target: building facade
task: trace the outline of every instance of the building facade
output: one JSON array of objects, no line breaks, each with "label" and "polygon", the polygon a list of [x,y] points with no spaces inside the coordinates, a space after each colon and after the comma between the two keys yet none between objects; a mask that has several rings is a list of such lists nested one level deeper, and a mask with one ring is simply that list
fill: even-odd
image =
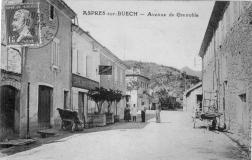
[{"label": "building facade", "polygon": [[183,111],[190,113],[194,113],[196,110],[201,111],[202,111],[202,84],[201,82],[197,84],[186,91],[185,92],[183,96],[184,97],[183,100]]},{"label": "building facade", "polygon": [[[52,39],[48,40],[48,43],[39,47],[6,47],[6,40],[2,39],[1,46],[1,70],[3,74],[1,74],[1,114],[8,116],[5,118],[1,118],[1,137],[5,137],[11,133],[24,137],[34,133],[40,129],[55,127],[60,127],[60,118],[57,109],[58,108],[70,107],[70,97],[72,69],[71,62],[71,51],[72,39],[64,37],[72,37],[71,27],[72,21],[76,15],[63,1],[59,0],[55,1],[33,0],[18,1],[18,3],[35,3],[39,2],[40,6],[47,10],[47,11],[44,17],[48,23],[55,23],[56,28],[53,28],[57,31]],[[2,37],[5,37],[5,30],[2,30]],[[2,24],[5,24],[5,19],[3,19]]]},{"label": "building facade", "polygon": [[[239,137],[238,140],[241,144],[251,148],[250,144],[251,140],[252,92],[252,44],[251,46],[252,38],[251,16],[252,2],[232,1],[230,2],[215,2],[212,14],[203,40],[199,54],[202,58],[203,62],[202,64],[203,96],[203,110],[206,103],[206,99],[212,99],[214,100],[210,102],[215,104],[216,109],[224,114],[222,117],[222,123],[226,124],[229,130]],[[210,97],[217,97],[214,99]]]},{"label": "building facade", "polygon": [[132,69],[127,70],[126,78],[127,90],[127,95],[130,95],[130,103],[131,105],[135,104],[138,108],[139,109],[141,109],[142,104],[143,105],[149,109],[152,107],[150,106],[152,102],[151,101],[152,97],[150,95],[150,87],[149,89],[150,80],[149,78],[140,74],[140,71],[141,70],[132,68]]},{"label": "building facade", "polygon": [[[106,48],[98,44],[97,50],[98,49],[99,49],[100,55],[100,65],[108,66],[112,66],[112,74],[110,75],[100,75],[100,86],[107,89],[120,90],[122,93],[123,97],[119,103],[113,103],[111,106],[111,110],[114,114],[115,115],[119,115],[119,118],[122,119],[124,115],[124,109],[126,105],[126,99],[125,97],[126,93],[126,89],[125,74],[127,67],[125,63],[116,56],[110,51]],[[107,108],[108,104],[105,102],[103,105],[103,112],[107,112]],[[116,106],[117,104],[117,108]]]},{"label": "building facade", "polygon": [[100,77],[98,74],[98,68],[100,61],[100,54],[96,51],[93,49],[93,45],[94,41],[88,34],[87,32],[86,32],[78,26],[73,24],[72,27],[72,63],[72,95],[71,93],[72,99],[72,107],[71,109],[76,111],[79,113],[79,117],[84,121],[87,122],[88,107],[89,108],[95,108],[95,102],[91,101],[87,94],[89,90],[96,89],[94,88],[99,87]]}]

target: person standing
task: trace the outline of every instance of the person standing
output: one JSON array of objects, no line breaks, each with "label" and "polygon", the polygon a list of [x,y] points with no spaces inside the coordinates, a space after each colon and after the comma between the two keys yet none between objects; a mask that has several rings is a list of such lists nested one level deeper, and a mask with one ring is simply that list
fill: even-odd
[{"label": "person standing", "polygon": [[141,108],[141,114],[142,122],[145,122],[145,113],[146,109],[143,101]]},{"label": "person standing", "polygon": [[156,123],[160,123],[161,121],[160,115],[161,109],[161,104],[159,103],[157,104],[156,105]]},{"label": "person standing", "polygon": [[128,122],[129,122],[129,121],[131,118],[130,113],[130,109],[129,104],[126,104],[126,106],[124,110],[124,120]]},{"label": "person standing", "polygon": [[133,104],[133,107],[131,111],[132,111],[131,114],[132,114],[133,122],[136,122],[137,110],[137,108],[135,104]]}]

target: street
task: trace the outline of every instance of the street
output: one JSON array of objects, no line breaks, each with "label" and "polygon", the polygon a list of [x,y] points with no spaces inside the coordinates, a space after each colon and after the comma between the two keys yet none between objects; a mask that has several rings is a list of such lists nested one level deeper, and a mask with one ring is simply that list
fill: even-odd
[{"label": "street", "polygon": [[[154,118],[149,119],[146,123],[141,123],[139,117],[137,123],[130,122],[126,123],[115,124],[116,127],[111,127],[110,130],[105,130],[97,132],[77,133],[65,138],[56,141],[52,143],[46,144],[29,150],[5,157],[2,159],[15,160],[46,160],[50,159],[61,160],[78,160],[82,159],[89,160],[167,160],[242,160],[243,158],[241,151],[234,142],[230,140],[224,133],[208,131],[204,127],[194,129],[193,126],[192,120],[189,114],[181,111],[161,111],[161,123],[156,123]],[[148,111],[148,114],[154,114],[154,111]],[[197,123],[199,125],[204,123]]]}]

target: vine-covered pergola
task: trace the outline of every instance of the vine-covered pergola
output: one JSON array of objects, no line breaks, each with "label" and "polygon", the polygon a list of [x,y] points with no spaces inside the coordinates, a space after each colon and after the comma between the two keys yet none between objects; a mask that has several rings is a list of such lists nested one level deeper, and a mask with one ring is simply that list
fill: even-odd
[{"label": "vine-covered pergola", "polygon": [[101,112],[103,103],[106,101],[108,102],[108,114],[110,113],[111,109],[111,104],[114,102],[116,102],[116,113],[117,111],[117,103],[121,100],[123,96],[121,91],[119,90],[115,90],[109,89],[109,90],[105,88],[101,87],[96,87],[95,89],[91,90],[88,92],[88,96],[96,103],[98,111],[97,114],[100,114]]}]

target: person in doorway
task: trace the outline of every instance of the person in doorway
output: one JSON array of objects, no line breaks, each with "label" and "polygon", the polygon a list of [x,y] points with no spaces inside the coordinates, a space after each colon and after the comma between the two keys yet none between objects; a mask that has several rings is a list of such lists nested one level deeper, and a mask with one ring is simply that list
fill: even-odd
[{"label": "person in doorway", "polygon": [[157,104],[156,105],[156,123],[160,123],[161,121],[160,115],[161,109],[161,104],[159,103]]},{"label": "person in doorway", "polygon": [[145,122],[145,116],[146,108],[144,104],[144,102],[142,102],[141,110],[141,114],[142,122]]},{"label": "person in doorway", "polygon": [[131,110],[132,118],[133,118],[133,122],[136,122],[137,110],[137,108],[135,104],[133,104],[133,106]]}]

